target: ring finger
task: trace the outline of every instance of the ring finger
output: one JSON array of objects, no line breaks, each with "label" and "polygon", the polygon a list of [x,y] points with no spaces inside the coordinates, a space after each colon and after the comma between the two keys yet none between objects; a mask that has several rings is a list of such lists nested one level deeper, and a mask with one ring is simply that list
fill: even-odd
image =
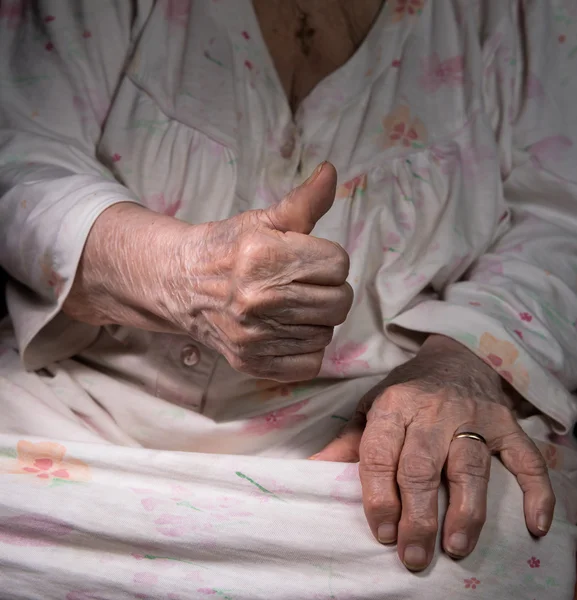
[{"label": "ring finger", "polygon": [[449,485],[449,505],[446,515],[443,533],[443,547],[448,554],[458,558],[464,557],[471,553],[477,542],[486,517],[487,495],[491,461],[491,453],[486,444],[475,439],[465,438],[459,438],[452,441],[450,445],[446,466],[446,472]]}]

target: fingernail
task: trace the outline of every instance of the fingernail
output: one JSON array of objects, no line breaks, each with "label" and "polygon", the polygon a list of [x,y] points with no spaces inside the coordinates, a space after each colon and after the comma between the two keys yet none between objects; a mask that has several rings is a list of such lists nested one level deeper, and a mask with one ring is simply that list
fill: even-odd
[{"label": "fingernail", "polygon": [[378,541],[383,544],[390,544],[396,541],[397,533],[397,527],[393,524],[381,524],[378,528],[377,535]]},{"label": "fingernail", "polygon": [[315,454],[309,457],[308,460],[316,460],[317,458],[320,454],[321,453],[316,453],[318,454]]},{"label": "fingernail", "polygon": [[538,515],[537,522],[537,526],[540,531],[544,533],[548,532],[550,528],[550,524],[549,517],[545,514],[543,513]]},{"label": "fingernail", "polygon": [[463,533],[454,533],[449,537],[447,551],[452,554],[460,556],[464,556],[467,551],[469,546],[469,542],[467,536]]},{"label": "fingernail", "polygon": [[326,164],[326,161],[321,162],[318,166],[308,179],[305,181],[303,185],[308,185],[314,182],[314,181],[320,174],[323,169],[325,164]]},{"label": "fingernail", "polygon": [[423,569],[426,565],[427,557],[425,549],[421,547],[417,546],[408,546],[405,550],[403,561],[406,567],[412,570],[418,570]]}]

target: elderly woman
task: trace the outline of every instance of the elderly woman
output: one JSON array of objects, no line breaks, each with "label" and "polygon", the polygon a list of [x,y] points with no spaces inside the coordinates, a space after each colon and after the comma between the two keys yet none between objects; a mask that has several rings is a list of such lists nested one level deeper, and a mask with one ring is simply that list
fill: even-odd
[{"label": "elderly woman", "polygon": [[0,258],[10,277],[7,293],[10,318],[3,328],[0,364],[0,597],[27,599],[230,599],[571,598],[575,576],[577,454],[564,437],[576,422],[577,352],[577,116],[570,110],[576,95],[577,6],[572,0],[354,0],[36,0],[1,0],[0,5]]}]

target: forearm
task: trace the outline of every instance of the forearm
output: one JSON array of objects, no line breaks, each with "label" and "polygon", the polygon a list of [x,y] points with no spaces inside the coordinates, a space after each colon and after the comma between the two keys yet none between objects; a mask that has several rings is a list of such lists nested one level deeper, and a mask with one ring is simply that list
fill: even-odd
[{"label": "forearm", "polygon": [[179,220],[156,213],[134,203],[118,203],[104,211],[95,222],[87,239],[71,290],[63,305],[63,311],[72,319],[94,325],[118,324],[158,331],[174,331],[176,327],[163,317],[165,291],[176,284],[170,276],[176,272],[182,272],[185,265],[184,252],[193,227]]}]

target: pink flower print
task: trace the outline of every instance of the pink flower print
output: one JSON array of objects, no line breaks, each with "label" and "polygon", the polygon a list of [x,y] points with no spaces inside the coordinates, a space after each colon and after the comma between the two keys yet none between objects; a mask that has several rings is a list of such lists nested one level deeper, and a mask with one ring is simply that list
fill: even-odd
[{"label": "pink flower print", "polygon": [[400,146],[406,148],[422,148],[426,144],[428,137],[427,131],[425,126],[420,119],[411,115],[410,109],[407,105],[402,105],[384,117],[383,122],[382,146],[385,148]]},{"label": "pink flower print", "polygon": [[23,21],[28,0],[6,0],[0,3],[0,20],[6,20],[7,29],[17,29],[21,22]]},{"label": "pink flower print", "polygon": [[357,195],[365,192],[367,184],[367,174],[362,174],[357,176],[349,181],[339,186],[336,191],[336,198],[339,199],[347,198],[351,198]]},{"label": "pink flower print", "polygon": [[538,568],[540,567],[540,560],[537,558],[533,556],[531,558],[527,560],[527,562],[529,565],[531,569]]},{"label": "pink flower print", "polygon": [[480,585],[481,581],[474,577],[473,577],[469,579],[464,579],[465,587],[465,588],[470,589],[476,589],[478,585]]},{"label": "pink flower print", "polygon": [[478,350],[480,356],[500,374],[504,378],[517,388],[521,392],[527,389],[529,382],[529,375],[526,369],[518,363],[519,352],[515,345],[509,341],[496,338],[492,334],[485,332],[480,338]]},{"label": "pink flower print", "polygon": [[52,51],[54,48],[54,46],[52,42],[49,42],[45,44],[45,49],[48,51]]},{"label": "pink flower print", "polygon": [[394,68],[399,68],[401,65],[401,60],[397,59],[396,59],[392,61],[391,66]]},{"label": "pink flower print", "polygon": [[338,375],[345,376],[352,370],[369,370],[369,363],[363,360],[358,360],[367,350],[367,345],[353,342],[348,342],[340,347],[335,349],[333,353],[325,356],[323,360],[323,366],[328,373]]},{"label": "pink flower print", "polygon": [[405,277],[403,281],[407,289],[411,289],[417,287],[423,286],[427,282],[427,278],[424,274],[412,273]]},{"label": "pink flower print", "polygon": [[87,39],[92,37],[92,35],[90,31],[88,30],[84,30],[82,36],[83,38]]},{"label": "pink flower print", "polygon": [[384,240],[383,251],[385,252],[392,251],[396,251],[396,247],[401,243],[402,239],[398,233],[394,232],[388,232],[385,236]]},{"label": "pink flower print", "polygon": [[492,281],[497,276],[503,275],[503,261],[499,258],[490,257],[483,260],[480,265],[481,269],[475,274],[475,282],[484,283]]},{"label": "pink flower print", "polygon": [[543,85],[539,79],[533,74],[529,72],[526,82],[526,97],[529,99],[536,99],[544,97],[545,93]]},{"label": "pink flower print", "polygon": [[163,0],[165,19],[172,25],[184,27],[187,25],[192,3],[191,0]]},{"label": "pink flower print", "polygon": [[156,212],[164,214],[173,218],[181,207],[182,202],[180,198],[172,201],[167,200],[163,193],[159,193],[148,196],[144,200],[144,202],[147,207]]},{"label": "pink flower print", "polygon": [[554,470],[558,469],[560,466],[560,454],[556,445],[547,443],[548,444],[539,443],[538,446],[540,451],[544,458],[548,468]]},{"label": "pink flower print", "polygon": [[421,13],[425,3],[425,0],[397,0],[391,3],[393,12],[392,21],[394,22],[398,22],[402,20],[406,17],[413,17]]},{"label": "pink flower print", "polygon": [[111,158],[112,162],[119,162],[121,160],[122,156],[117,153],[115,153]]},{"label": "pink flower print", "polygon": [[154,511],[154,509],[164,502],[163,501],[155,498],[149,497],[150,498],[145,498],[141,499],[141,503],[144,509],[149,512]]},{"label": "pink flower print", "polygon": [[66,457],[66,448],[58,443],[50,442],[31,442],[21,439],[17,444],[17,464],[15,469],[11,472],[19,474],[30,474],[41,480],[65,479],[69,481],[87,481],[91,479],[90,468],[80,460]]},{"label": "pink flower print", "polygon": [[482,305],[480,302],[472,301],[468,303],[470,306],[479,307]]},{"label": "pink flower print", "polygon": [[349,463],[345,468],[335,479],[338,481],[345,482],[359,481],[358,464],[354,463]]},{"label": "pink flower print", "polygon": [[189,519],[176,515],[165,514],[155,520],[156,530],[163,535],[170,537],[181,537],[185,535],[189,524]]},{"label": "pink flower print", "polygon": [[354,253],[358,246],[365,226],[365,221],[363,220],[357,222],[351,227],[346,245],[346,251],[350,254]]},{"label": "pink flower print", "polygon": [[529,313],[527,312],[523,312],[519,314],[519,316],[521,320],[526,322],[530,322],[533,320],[533,316]]},{"label": "pink flower print", "polygon": [[400,212],[397,216],[398,223],[401,228],[407,231],[409,231],[412,229],[412,225],[410,221],[410,218],[408,214],[404,212]]},{"label": "pink flower print", "polygon": [[242,31],[241,36],[246,40],[250,40],[250,36],[248,32],[246,31]]},{"label": "pink flower print", "polygon": [[457,56],[441,61],[437,53],[435,53],[430,56],[422,60],[421,66],[422,72],[420,80],[420,84],[424,91],[430,93],[434,93],[444,85],[454,87],[462,85],[464,80],[464,60],[462,56]]},{"label": "pink flower print", "polygon": [[522,331],[518,330],[514,330],[514,333],[521,339],[523,339],[523,335]]},{"label": "pink flower print", "polygon": [[0,519],[0,543],[3,543],[15,546],[34,547],[43,547],[56,545],[58,543],[55,538],[62,538],[68,535],[74,531],[73,527],[66,522],[39,514],[24,514],[13,517]]},{"label": "pink flower print", "polygon": [[45,23],[49,23],[55,20],[55,17],[51,15],[49,15],[45,17],[44,20]]},{"label": "pink flower print", "polygon": [[253,64],[250,60],[246,59],[244,63],[245,67],[252,71],[253,68]]},{"label": "pink flower print", "polygon": [[264,435],[274,431],[292,427],[306,419],[306,415],[296,414],[308,404],[309,400],[304,400],[285,407],[254,418],[250,419],[243,429],[245,433],[260,435]]},{"label": "pink flower print", "polygon": [[148,572],[136,572],[133,577],[133,582],[136,583],[148,585],[156,585],[158,582],[158,576],[152,573]]},{"label": "pink flower print", "polygon": [[555,162],[562,160],[565,154],[573,145],[572,140],[566,136],[562,135],[555,135],[546,137],[528,147],[527,149],[531,157],[531,161],[536,168],[545,168],[544,164],[550,161]]}]

